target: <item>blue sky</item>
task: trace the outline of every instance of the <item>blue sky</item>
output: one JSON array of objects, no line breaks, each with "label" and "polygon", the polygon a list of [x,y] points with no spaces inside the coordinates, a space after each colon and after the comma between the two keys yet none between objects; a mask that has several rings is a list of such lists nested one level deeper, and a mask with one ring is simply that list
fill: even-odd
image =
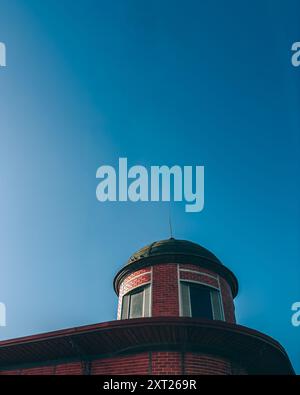
[{"label": "blue sky", "polygon": [[76,1],[0,0],[0,40],[7,46],[7,67],[0,70],[0,301],[7,305],[7,328],[0,328],[0,339],[115,319],[117,299],[111,286],[114,275],[130,254],[145,244],[168,237],[168,203],[101,203],[96,200],[96,169],[103,164],[117,165],[118,157],[127,157],[130,165],[205,165],[205,209],[199,213],[186,213],[183,204],[176,203],[171,207],[175,237],[195,241],[212,250],[239,278],[240,290],[236,303],[238,323],[260,330],[279,340],[287,350],[296,369],[300,373],[300,329],[291,325],[291,304],[300,300],[299,238],[300,234],[299,186],[300,70],[291,65],[291,44],[300,40],[299,1],[137,1]]}]

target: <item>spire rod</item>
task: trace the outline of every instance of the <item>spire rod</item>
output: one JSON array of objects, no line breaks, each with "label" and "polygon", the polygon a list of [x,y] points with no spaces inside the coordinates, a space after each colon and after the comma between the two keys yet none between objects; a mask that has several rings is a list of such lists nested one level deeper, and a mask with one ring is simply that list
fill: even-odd
[{"label": "spire rod", "polygon": [[170,234],[170,238],[173,239],[173,230],[172,225],[171,210],[171,204],[169,204],[169,226]]}]

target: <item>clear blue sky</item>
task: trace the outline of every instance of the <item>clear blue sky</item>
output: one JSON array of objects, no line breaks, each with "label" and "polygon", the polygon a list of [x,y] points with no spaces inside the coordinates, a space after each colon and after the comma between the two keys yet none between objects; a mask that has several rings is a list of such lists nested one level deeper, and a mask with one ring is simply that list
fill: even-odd
[{"label": "clear blue sky", "polygon": [[299,1],[160,1],[121,0],[108,1],[0,0],[0,40],[7,45],[7,67],[0,70],[0,301],[7,304],[7,328],[0,328],[0,339],[115,319],[117,300],[112,288],[113,276],[132,252],[147,243],[168,237],[168,203],[99,203],[96,199],[96,169],[103,164],[116,165],[119,157],[128,157],[129,165],[205,165],[205,210],[199,213],[185,213],[182,203],[171,206],[176,237],[195,241],[212,250],[238,277],[241,289],[236,301],[238,322],[269,334],[280,341],[288,352],[296,369],[300,373],[300,329],[291,326],[291,304],[300,300],[300,222],[299,197],[300,68],[291,67],[291,48],[293,42],[300,41]]}]

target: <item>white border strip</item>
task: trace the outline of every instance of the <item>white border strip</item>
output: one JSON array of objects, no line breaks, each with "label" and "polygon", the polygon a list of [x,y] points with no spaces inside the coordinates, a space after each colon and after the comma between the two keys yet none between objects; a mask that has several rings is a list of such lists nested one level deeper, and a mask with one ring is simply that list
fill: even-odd
[{"label": "white border strip", "polygon": [[216,281],[218,278],[218,276],[215,276],[207,273],[194,270],[190,269],[179,269],[181,273],[182,272],[187,272],[196,273],[202,275],[204,275],[208,277],[214,278]]}]

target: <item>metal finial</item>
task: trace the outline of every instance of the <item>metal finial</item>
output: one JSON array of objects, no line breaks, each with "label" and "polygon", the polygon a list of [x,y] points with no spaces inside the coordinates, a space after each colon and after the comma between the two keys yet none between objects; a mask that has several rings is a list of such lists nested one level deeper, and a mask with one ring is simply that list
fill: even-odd
[{"label": "metal finial", "polygon": [[173,239],[173,231],[172,226],[171,211],[171,203],[169,206],[169,226],[170,234],[170,238]]}]

